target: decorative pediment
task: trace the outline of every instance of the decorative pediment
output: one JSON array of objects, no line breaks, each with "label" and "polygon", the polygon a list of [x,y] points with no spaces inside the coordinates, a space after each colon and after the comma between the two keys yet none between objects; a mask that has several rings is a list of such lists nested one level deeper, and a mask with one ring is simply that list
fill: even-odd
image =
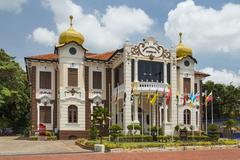
[{"label": "decorative pediment", "polygon": [[85,101],[81,99],[74,97],[69,97],[65,98],[59,100],[64,103],[65,102],[71,102],[84,103]]},{"label": "decorative pediment", "polygon": [[41,103],[45,105],[45,106],[54,102],[54,100],[52,100],[47,96],[45,95],[43,96],[36,101],[39,103]]},{"label": "decorative pediment", "polygon": [[171,54],[169,50],[165,49],[164,47],[159,45],[156,40],[152,37],[150,37],[146,39],[143,39],[143,42],[141,42],[137,45],[133,46],[131,49],[131,54],[134,55],[146,57],[149,57],[152,61],[155,58],[160,58],[169,59],[171,58]]},{"label": "decorative pediment", "polygon": [[67,93],[71,93],[72,96],[76,95],[74,94],[79,94],[81,97],[81,92],[77,91],[76,89],[72,88],[72,89],[65,91],[65,95]]},{"label": "decorative pediment", "polygon": [[93,103],[98,104],[102,104],[102,98],[98,95],[97,95],[92,99]]}]

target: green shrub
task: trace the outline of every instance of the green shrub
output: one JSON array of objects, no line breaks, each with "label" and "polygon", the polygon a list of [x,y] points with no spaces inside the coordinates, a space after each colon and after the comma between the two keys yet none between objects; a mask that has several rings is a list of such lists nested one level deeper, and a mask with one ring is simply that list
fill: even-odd
[{"label": "green shrub", "polygon": [[174,129],[176,132],[179,132],[180,128],[179,124],[178,126],[177,124]]},{"label": "green shrub", "polygon": [[169,142],[171,142],[172,138],[172,136],[168,135],[166,136],[157,136],[157,140],[160,142],[164,143]]},{"label": "green shrub", "polygon": [[[133,123],[129,125],[128,124],[127,129],[132,133],[130,134],[136,134],[137,131],[141,131],[141,126],[139,124]],[[133,132],[134,132],[135,133],[133,133]]]},{"label": "green shrub", "polygon": [[218,140],[220,136],[220,132],[218,126],[215,124],[210,124],[208,127],[208,135],[212,141],[218,141]]},{"label": "green shrub", "polygon": [[111,138],[112,138],[115,143],[118,136],[119,137],[122,131],[122,128],[118,125],[113,125],[109,128],[109,132],[111,136]]},{"label": "green shrub", "polygon": [[[158,127],[154,126],[152,127],[151,127],[151,131],[152,135],[157,135],[157,128]],[[163,135],[163,128],[159,127],[158,130],[158,135]],[[150,129],[148,129],[149,130],[150,132]]]},{"label": "green shrub", "polygon": [[48,136],[55,136],[55,134],[54,133],[50,131],[46,131],[45,135]]},{"label": "green shrub", "polygon": [[33,141],[37,141],[38,140],[38,136],[30,136],[29,139]]},{"label": "green shrub", "polygon": [[57,140],[57,136],[47,136],[47,140]]},{"label": "green shrub", "polygon": [[188,136],[188,140],[197,141],[209,141],[210,139],[210,137],[206,136]]},{"label": "green shrub", "polygon": [[119,138],[119,142],[151,142],[152,140],[152,136],[148,135],[133,135],[129,136],[120,136]]}]

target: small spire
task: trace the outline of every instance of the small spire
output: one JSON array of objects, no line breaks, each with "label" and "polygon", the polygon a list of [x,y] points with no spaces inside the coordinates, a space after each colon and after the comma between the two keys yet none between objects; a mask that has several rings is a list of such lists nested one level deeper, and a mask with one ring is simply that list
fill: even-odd
[{"label": "small spire", "polygon": [[71,15],[69,16],[70,20],[70,26],[72,27],[73,16]]},{"label": "small spire", "polygon": [[182,43],[182,32],[180,32],[179,35],[179,43]]}]

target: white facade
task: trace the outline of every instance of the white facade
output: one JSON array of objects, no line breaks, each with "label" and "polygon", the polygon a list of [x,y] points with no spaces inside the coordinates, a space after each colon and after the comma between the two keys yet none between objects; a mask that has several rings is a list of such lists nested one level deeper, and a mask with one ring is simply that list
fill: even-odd
[{"label": "white facade", "polygon": [[[122,49],[112,52],[109,57],[104,59],[98,58],[92,58],[92,55],[87,55],[85,48],[78,44],[72,42],[56,48],[53,56],[57,56],[56,60],[50,61],[46,58],[41,59],[34,57],[27,58],[28,74],[32,74],[30,70],[33,66],[36,67],[36,81],[35,85],[36,89],[32,96],[36,98],[37,118],[36,126],[40,124],[39,106],[47,105],[51,107],[51,123],[45,124],[48,130],[69,131],[87,131],[89,126],[90,120],[89,116],[93,111],[94,106],[99,106],[103,107],[110,102],[108,109],[112,116],[110,124],[117,124],[123,127],[123,131],[126,135],[128,132],[127,126],[133,123],[137,123],[143,126],[144,133],[148,134],[148,127],[156,126],[164,128],[164,134],[173,134],[175,125],[185,126],[190,129],[191,125],[195,131],[200,130],[200,107],[196,105],[190,108],[189,100],[184,104],[183,99],[186,93],[184,90],[184,78],[189,78],[191,91],[187,95],[195,89],[195,93],[200,91],[200,81],[205,77],[200,74],[196,75],[195,67],[196,61],[193,57],[189,56],[178,58],[175,49],[168,49],[159,44],[154,38],[150,37],[145,40],[137,44],[124,44]],[[152,81],[152,78],[142,80],[139,76],[151,77],[153,73],[148,73],[146,68],[146,73],[139,70],[141,64],[149,64],[150,67],[153,62],[162,67],[151,69],[159,73],[158,80]],[[39,75],[40,71],[46,71],[51,72],[51,89],[43,89],[39,88]],[[78,85],[74,87],[68,85],[68,68],[73,68],[78,69],[77,73]],[[69,123],[69,114],[68,107],[72,105],[77,106],[77,123]],[[94,89],[93,84],[93,71],[101,72],[101,89]],[[154,105],[150,106],[150,101],[147,97],[149,93],[153,94],[158,92],[158,96]],[[184,110],[190,110],[190,123],[186,123],[186,117],[184,118]],[[122,69],[119,77],[115,75],[116,69],[122,64]],[[166,98],[171,89],[171,94],[170,103],[166,105]],[[70,48],[76,48],[76,54],[70,54],[69,52]],[[53,126],[54,118],[56,118],[56,124]],[[117,82],[123,78],[123,82]],[[57,111],[54,115],[54,107]],[[108,68],[110,72],[106,73]],[[111,89],[107,90],[108,86]],[[179,95],[177,99],[177,92]]]}]

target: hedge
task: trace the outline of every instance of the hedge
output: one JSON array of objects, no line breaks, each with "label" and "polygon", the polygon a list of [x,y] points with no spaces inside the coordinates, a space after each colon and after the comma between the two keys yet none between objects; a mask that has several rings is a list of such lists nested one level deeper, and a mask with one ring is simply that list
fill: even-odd
[{"label": "hedge", "polygon": [[130,136],[120,136],[118,139],[119,142],[151,142],[152,140],[152,136],[148,135],[134,135]]}]

